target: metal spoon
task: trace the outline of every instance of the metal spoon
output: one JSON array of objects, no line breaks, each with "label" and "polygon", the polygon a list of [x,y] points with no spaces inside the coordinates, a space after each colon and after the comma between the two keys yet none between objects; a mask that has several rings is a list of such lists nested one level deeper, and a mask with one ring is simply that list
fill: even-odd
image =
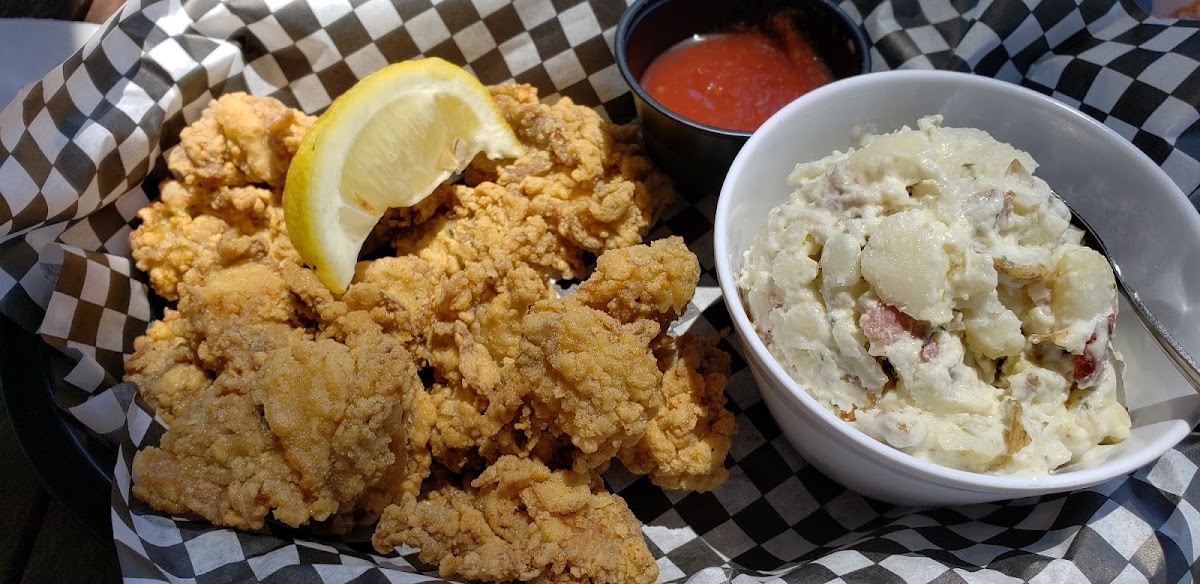
[{"label": "metal spoon", "polygon": [[1197,392],[1200,392],[1200,368],[1195,360],[1168,331],[1141,300],[1139,294],[1127,281],[1118,265],[1111,255],[1097,232],[1065,199],[1055,193],[1053,194],[1070,210],[1075,224],[1085,232],[1084,242],[1102,253],[1112,267],[1119,290],[1133,308],[1140,321],[1172,363]]}]

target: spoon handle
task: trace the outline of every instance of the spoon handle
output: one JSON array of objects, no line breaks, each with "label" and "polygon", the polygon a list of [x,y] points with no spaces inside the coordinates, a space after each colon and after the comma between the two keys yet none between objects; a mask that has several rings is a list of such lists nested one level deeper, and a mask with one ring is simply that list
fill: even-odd
[{"label": "spoon handle", "polygon": [[1124,277],[1113,261],[1113,267],[1119,289],[1132,306],[1140,321],[1175,367],[1180,372],[1196,391],[1200,393],[1200,369],[1194,359],[1166,329],[1141,300],[1139,294],[1128,285]]}]

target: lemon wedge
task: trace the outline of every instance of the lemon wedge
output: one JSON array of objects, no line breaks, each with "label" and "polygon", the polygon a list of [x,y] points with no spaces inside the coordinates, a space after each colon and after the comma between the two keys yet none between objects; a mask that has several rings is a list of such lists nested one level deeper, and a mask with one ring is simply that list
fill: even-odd
[{"label": "lemon wedge", "polygon": [[431,194],[439,184],[465,168],[480,152],[491,159],[519,157],[524,149],[485,88],[476,78],[461,68],[435,57],[392,64],[362,79],[332,103],[306,134],[289,168],[284,189],[285,219],[290,239],[304,261],[314,267],[320,280],[335,293],[343,293],[350,283],[362,244],[388,208],[412,206]]}]

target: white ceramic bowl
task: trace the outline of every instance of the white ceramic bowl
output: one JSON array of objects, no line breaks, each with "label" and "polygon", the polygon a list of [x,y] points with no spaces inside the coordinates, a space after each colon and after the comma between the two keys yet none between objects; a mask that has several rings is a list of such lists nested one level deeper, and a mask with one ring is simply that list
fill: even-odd
[{"label": "white ceramic bowl", "polygon": [[921,115],[943,114],[945,127],[977,127],[1030,153],[1040,165],[1036,172],[1093,224],[1148,305],[1194,355],[1200,352],[1200,216],[1165,173],[1127,140],[1080,112],[1040,94],[1009,83],[963,73],[909,70],[865,75],[839,81],[805,95],[781,110],[752,135],[733,163],[721,191],[715,219],[715,257],[721,289],[750,367],[767,405],[787,438],[812,465],[847,487],[876,499],[910,505],[943,505],[987,502],[1073,490],[1106,482],[1151,463],[1184,438],[1200,419],[1200,399],[1159,351],[1127,305],[1120,308],[1114,345],[1125,359],[1126,401],[1134,425],[1131,437],[1088,466],[1077,465],[1040,478],[985,475],[946,468],[914,458],[862,434],[819,405],[775,361],[753,329],[736,284],[745,252],[764,224],[768,211],[786,200],[792,191],[785,179],[796,163],[815,160],[852,145],[851,129],[860,124],[881,133],[916,124]]}]

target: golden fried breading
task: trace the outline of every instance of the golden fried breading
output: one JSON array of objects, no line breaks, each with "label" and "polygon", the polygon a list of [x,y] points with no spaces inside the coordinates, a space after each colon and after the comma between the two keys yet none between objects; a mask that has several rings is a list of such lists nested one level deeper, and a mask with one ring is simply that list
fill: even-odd
[{"label": "golden fried breading", "polygon": [[[433,395],[440,413],[435,424],[430,444],[434,454],[443,465],[458,471],[478,461],[476,450],[498,431],[500,424],[487,421],[483,414],[503,384],[502,373],[520,354],[521,320],[534,303],[554,297],[547,278],[525,264],[501,276],[490,298],[475,300],[475,306],[457,313],[455,320],[437,324],[432,335],[430,363],[438,375]],[[461,272],[448,281],[449,295],[463,288],[455,285]],[[444,306],[448,312],[456,312]]]},{"label": "golden fried breading", "polygon": [[168,167],[176,177],[160,184],[160,199],[137,212],[142,223],[131,235],[131,252],[138,268],[148,273],[153,290],[167,300],[177,300],[179,283],[200,283],[210,271],[244,262],[261,260],[301,262],[287,235],[280,193],[289,162],[314,119],[284,105],[277,100],[235,93],[223,96],[208,105],[198,120],[181,131],[181,142],[167,153]]},{"label": "golden fried breading", "polygon": [[146,335],[135,340],[135,352],[126,363],[126,379],[137,383],[141,393],[167,423],[187,407],[190,400],[215,379],[215,372],[224,368],[223,357],[236,361],[235,367],[244,369],[251,366],[241,355],[250,355],[245,351],[230,350],[230,346],[240,341],[232,329],[239,320],[278,327],[280,342],[302,338],[304,331],[295,328],[298,324],[287,286],[275,271],[263,264],[246,264],[214,274],[204,286],[182,286],[185,293],[178,310],[166,309],[163,320],[151,323]]},{"label": "golden fried breading", "polygon": [[[425,347],[436,316],[436,300],[445,282],[444,277],[427,262],[412,256],[382,258],[369,262],[359,262],[354,280],[340,300],[345,304],[346,309],[364,311],[387,332],[395,335],[422,362],[428,359],[428,351]],[[327,322],[336,320],[336,315],[326,312],[321,319]]]},{"label": "golden fried breading", "polygon": [[440,319],[432,328],[430,335],[430,363],[437,373],[439,382],[465,385],[479,392],[488,393],[498,381],[498,371],[505,364],[515,358],[519,351],[520,323],[522,317],[535,302],[553,297],[553,290],[546,276],[527,265],[519,264],[507,272],[495,274],[488,287],[471,292],[471,270],[455,273],[444,281],[435,306]]},{"label": "golden fried breading", "polygon": [[[527,265],[521,265],[505,273],[495,284],[495,295],[485,301],[478,301],[470,310],[459,312],[459,320],[467,324],[470,333],[477,343],[483,345],[498,365],[505,365],[520,353],[521,320],[535,303],[556,297],[553,288],[544,274]],[[452,276],[447,284],[451,287],[458,285],[458,278]]]},{"label": "golden fried breading", "polygon": [[[581,251],[596,253],[640,243],[662,210],[675,194],[668,178],[656,170],[642,152],[636,126],[619,126],[603,121],[596,112],[564,98],[552,106],[539,103],[535,88],[525,85],[506,84],[489,88],[503,115],[528,149],[523,157],[510,161],[475,160],[465,173],[466,184],[453,187],[444,206],[450,207],[449,219],[406,234],[388,226],[399,253],[416,253],[449,271],[461,268],[464,262],[479,261],[500,262],[521,261],[568,278],[583,276]],[[411,213],[397,218],[398,225],[412,225]],[[415,213],[418,222],[424,213]]]},{"label": "golden fried breading", "polygon": [[465,488],[449,486],[435,490],[422,502],[407,497],[403,504],[387,508],[372,539],[376,548],[386,553],[401,544],[419,547],[421,560],[438,566],[441,577],[501,582],[520,581],[537,583],[590,582],[620,584],[649,584],[656,579],[659,571],[642,537],[639,524],[622,499],[605,491],[597,475],[551,470],[539,461],[508,456],[499,459]]},{"label": "golden fried breading", "polygon": [[[701,413],[685,431],[710,432],[709,418],[722,414],[724,381],[701,373],[697,388],[692,387],[701,358],[675,361],[672,344],[662,364],[651,348],[665,342],[658,320],[671,321],[692,297],[699,270],[696,258],[677,237],[658,242],[605,252],[592,276],[570,297],[537,301],[520,318],[513,308],[501,315],[519,323],[518,351],[514,359],[487,351],[496,344],[492,339],[483,344],[461,321],[453,340],[459,362],[449,364],[463,374],[433,391],[439,412],[431,440],[434,457],[455,472],[509,454],[538,457],[582,471],[601,468],[620,450],[633,450],[666,397],[679,400],[696,399]],[[725,445],[714,464],[694,473],[722,473]],[[678,411],[666,424],[674,437],[683,431]],[[724,476],[705,476],[704,481],[720,482]],[[660,371],[669,371],[673,379],[664,382]],[[719,423],[717,433],[731,430],[723,423]],[[664,469],[659,475],[686,473]],[[696,413],[682,403],[679,410]],[[714,399],[719,400],[714,409],[707,408]],[[640,466],[650,473],[650,462]],[[678,461],[663,464],[673,469]],[[693,441],[709,440],[698,435]]]},{"label": "golden fried breading", "polygon": [[177,413],[191,407],[191,401],[202,393],[213,381],[196,361],[190,320],[181,317],[178,311],[166,308],[163,320],[151,322],[145,334],[134,340],[134,353],[125,361],[126,380],[137,384],[140,394],[165,423],[171,424]]},{"label": "golden fried breading", "polygon": [[625,323],[643,319],[653,320],[665,326],[682,315],[687,304],[694,296],[700,273],[697,257],[686,247],[681,237],[669,237],[652,242],[649,246],[634,246],[602,255],[598,258],[595,272],[577,288],[573,298],[581,304],[605,312]]},{"label": "golden fried breading", "polygon": [[[605,253],[595,274],[580,288],[589,292],[561,299],[535,298],[540,286],[532,286],[519,303],[502,295],[504,311],[493,311],[494,302],[480,306],[470,319],[472,327],[456,322],[450,354],[458,361],[433,359],[437,370],[456,370],[460,376],[448,380],[434,392],[439,414],[430,443],[436,458],[453,470],[462,470],[466,465],[508,454],[561,457],[578,471],[602,468],[620,449],[638,439],[661,402],[660,373],[651,346],[663,329],[655,320],[690,301],[698,268],[694,256],[677,239],[653,246],[634,246]],[[637,266],[650,276],[674,279],[673,285],[643,285],[650,308],[623,307],[618,299],[603,300],[602,292],[622,293],[616,279],[627,275],[622,266]],[[580,298],[615,308],[630,321],[623,323],[607,313],[579,303]],[[490,323],[505,333],[497,336],[479,325]],[[514,336],[510,323],[519,323]]]},{"label": "golden fried breading", "polygon": [[429,441],[429,448],[434,459],[441,465],[454,472],[483,465],[483,458],[479,450],[488,443],[497,430],[496,425],[488,420],[484,415],[489,403],[487,396],[460,384],[435,383],[428,393],[436,414]]},{"label": "golden fried breading", "polygon": [[571,464],[577,472],[605,467],[621,448],[636,442],[662,403],[661,373],[649,346],[661,331],[656,323],[645,320],[624,324],[606,314],[567,300],[545,300],[534,305],[521,322],[521,351],[488,408],[487,417],[497,422],[504,421],[516,438],[497,437],[502,452],[514,454],[543,453],[544,457],[564,446],[572,446]]},{"label": "golden fried breading", "polygon": [[[404,415],[391,415],[381,427],[373,430],[376,435],[389,440],[389,448],[396,462],[384,468],[382,476],[367,488],[362,497],[357,499],[349,511],[344,508],[329,527],[335,532],[342,533],[354,526],[373,523],[387,506],[402,500],[404,495],[417,495],[423,481],[430,473],[432,460],[429,450],[429,439],[436,412],[416,373],[411,356],[398,341],[404,337],[385,331],[368,310],[352,310],[341,313],[339,302],[330,302],[330,310],[322,311],[322,315],[339,314],[332,323],[319,333],[319,337],[331,339],[352,349],[362,346],[387,346],[393,357],[406,361],[405,369],[389,372],[403,377],[405,387],[395,408]],[[374,367],[370,377],[387,378],[390,368],[395,367],[394,358],[378,362]],[[352,454],[357,458],[368,454],[363,452]]]},{"label": "golden fried breading", "polygon": [[[420,381],[403,351],[383,345],[353,349],[331,340],[306,340],[283,345],[264,354],[262,368],[243,377],[228,373],[221,376],[189,408],[177,416],[158,447],[145,448],[134,457],[134,494],[153,506],[172,513],[195,513],[216,524],[248,529],[260,529],[267,514],[292,527],[329,519],[336,513],[350,513],[367,488],[376,484],[397,460],[389,445],[396,438],[385,431],[396,428],[405,412],[400,399]],[[242,329],[248,335],[256,334],[253,326]]]},{"label": "golden fried breading", "polygon": [[264,417],[305,492],[316,494],[318,503],[336,503],[335,511],[348,511],[356,497],[377,481],[395,459],[389,447],[394,437],[381,429],[399,430],[404,410],[399,405],[404,394],[415,389],[417,384],[416,371],[406,353],[388,337],[380,336],[378,344],[351,347],[329,339],[294,343],[268,353],[258,374]]},{"label": "golden fried breading", "polygon": [[160,185],[161,198],[137,212],[142,224],[131,233],[131,252],[138,268],[148,273],[153,290],[168,301],[179,299],[178,287],[182,284],[200,284],[211,271],[247,262],[264,261],[300,263],[300,259],[287,235],[283,209],[279,193],[253,186],[221,187],[210,190],[168,179]]},{"label": "golden fried breading", "polygon": [[210,386],[197,396],[195,404],[173,419],[170,431],[164,436],[160,446],[147,448],[137,453],[133,465],[133,494],[153,507],[175,515],[196,514],[216,524],[253,529],[261,528],[266,515],[274,510],[275,517],[284,523],[299,525],[309,520],[313,515],[290,467],[279,450],[254,398],[240,393],[223,393],[220,387]]},{"label": "golden fried breading", "polygon": [[206,106],[199,119],[182,130],[179,144],[167,153],[168,169],[185,184],[212,187],[264,184],[277,188],[283,185],[288,166],[305,134],[316,119],[290,108],[273,98],[251,96],[244,93],[236,92],[224,95]]},{"label": "golden fried breading", "polygon": [[[161,198],[138,213],[143,222],[130,236],[134,258],[158,295],[176,303],[136,341],[125,375],[170,426],[160,444],[134,456],[134,495],[158,509],[201,516],[217,524],[256,530],[271,516],[285,524],[341,532],[383,516],[373,542],[382,552],[402,543],[421,547],[421,559],[438,564],[443,575],[497,581],[650,583],[658,573],[635,519],[621,499],[604,491],[598,475],[616,456],[663,487],[709,489],[725,479],[723,463],[735,425],[723,407],[728,358],[708,340],[670,339],[665,328],[687,308],[699,278],[699,263],[678,237],[637,246],[675,193],[642,152],[636,126],[616,126],[566,99],[543,105],[532,86],[509,84],[490,89],[500,109],[528,150],[519,160],[473,160],[460,184],[444,184],[416,207],[388,211],[373,233],[347,292],[335,297],[301,261],[287,236],[281,193],[288,165],[313,119],[272,99],[233,93],[210,104],[166,157],[174,178],[161,183]],[[417,500],[436,463],[437,472],[480,473],[466,488],[444,486]],[[550,279],[584,277],[588,252],[598,256],[595,273],[567,298],[556,298]],[[380,257],[389,246],[398,257]]]},{"label": "golden fried breading", "polygon": [[674,193],[669,179],[655,168],[642,151],[636,126],[619,126],[602,120],[594,110],[576,105],[567,97],[552,105],[538,103],[536,90],[530,86],[508,84],[490,88],[500,110],[528,148],[525,156],[467,176],[469,185],[484,178],[518,191],[530,199],[534,212],[543,217],[552,228],[575,246],[596,253],[640,243]]},{"label": "golden fried breading", "polygon": [[[176,395],[173,375],[162,370],[167,359],[151,357],[168,352],[150,349],[130,360],[130,379],[136,380],[144,394],[168,405],[171,425],[159,446],[145,449],[135,456],[135,495],[163,510],[196,513],[218,524],[254,529],[261,527],[268,513],[293,526],[354,512],[359,499],[396,465],[410,465],[395,454],[407,451],[404,417],[415,392],[423,391],[412,359],[402,346],[361,311],[344,312],[341,338],[316,339],[303,325],[297,298],[279,271],[256,262],[212,273],[203,286],[186,286],[176,320],[187,320],[187,343],[194,348],[191,361],[169,354],[171,364],[191,376],[196,371],[213,382],[186,388],[196,392],[182,399]],[[373,509],[358,509],[355,518],[371,523],[386,506],[404,494],[387,485],[389,497],[371,500]]]},{"label": "golden fried breading", "polygon": [[377,242],[386,242],[395,237],[401,236],[402,231],[427,221],[440,211],[451,199],[453,190],[457,187],[454,183],[446,182],[440,184],[425,198],[410,207],[389,208],[381,218],[373,231],[371,239]]},{"label": "golden fried breading", "polygon": [[724,460],[738,427],[734,417],[724,406],[726,400],[724,392],[730,370],[730,356],[715,346],[720,337],[697,338],[690,335],[684,335],[676,339],[671,339],[660,352],[664,370],[662,385],[663,405],[647,426],[645,432],[636,443],[621,450],[618,458],[632,472],[649,475],[653,484],[663,488],[708,491],[723,483],[727,477]]},{"label": "golden fried breading", "polygon": [[[584,275],[583,253],[639,243],[651,223],[626,219],[634,216],[652,219],[674,195],[667,180],[647,166],[644,170],[636,133],[604,122],[592,111],[565,101],[550,107],[538,103],[535,89],[526,85],[504,85],[492,89],[498,105],[534,158],[541,152],[548,162],[537,180],[574,185],[571,194],[572,214],[609,217],[620,223],[623,236],[615,237],[603,226],[604,242],[584,244],[555,225],[593,221],[589,219],[567,220],[566,207],[552,205],[547,198],[527,191],[513,175],[527,160],[494,163],[480,156],[467,170],[467,184],[441,188],[434,194],[444,212],[429,218],[424,211],[403,213],[390,221],[386,218],[374,235],[388,240],[400,255],[416,256],[446,276],[435,307],[438,321],[431,326],[428,358],[442,384],[467,386],[474,391],[486,393],[495,380],[495,371],[515,355],[518,319],[532,303],[551,296],[548,276],[572,278]],[[634,185],[638,196],[626,199],[612,198],[605,190],[616,184]],[[485,398],[470,396],[473,403],[485,402]],[[553,206],[562,212],[547,212]],[[458,323],[467,325],[465,334]]]},{"label": "golden fried breading", "polygon": [[492,183],[483,183],[475,187],[456,185],[451,188],[446,214],[407,229],[396,232],[391,242],[399,255],[415,255],[429,262],[448,275],[474,267],[478,273],[472,275],[471,280],[476,286],[484,285],[506,270],[521,264],[527,264],[544,272],[571,277],[583,274],[582,251],[550,228],[543,217],[535,213],[529,200],[518,193]]},{"label": "golden fried breading", "polygon": [[[350,516],[354,525],[367,525],[377,520],[386,507],[401,501],[407,496],[416,496],[420,491],[422,483],[431,474],[432,458],[428,444],[433,423],[436,418],[436,412],[429,394],[419,389],[406,395],[410,400],[403,403],[403,425],[397,429],[391,428],[384,430],[395,437],[390,444],[397,463],[387,468],[377,482],[367,490],[357,502],[354,510]],[[334,525],[334,532],[343,532],[347,530]]]}]

